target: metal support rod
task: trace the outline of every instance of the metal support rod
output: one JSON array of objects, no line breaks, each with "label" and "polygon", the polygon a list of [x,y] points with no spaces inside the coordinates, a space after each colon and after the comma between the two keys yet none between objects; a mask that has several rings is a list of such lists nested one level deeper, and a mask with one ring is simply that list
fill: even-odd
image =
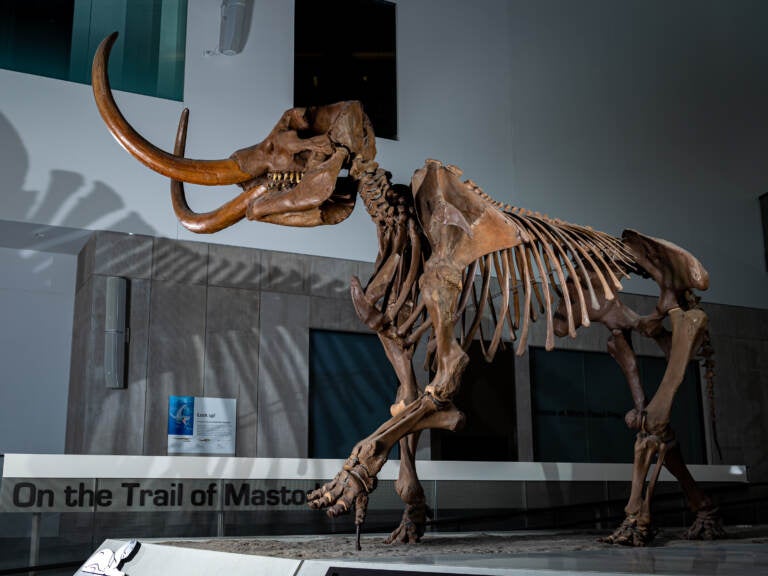
[{"label": "metal support rod", "polygon": [[217,515],[217,537],[223,537],[225,534],[224,513],[223,506],[223,487],[224,483],[222,479],[219,479],[218,484],[218,491],[219,499]]},{"label": "metal support rod", "polygon": [[[38,565],[39,555],[40,533],[41,519],[42,514],[40,512],[32,513],[32,520],[30,534],[29,561],[29,566],[34,566]],[[34,575],[34,572],[29,572],[30,576]]]}]

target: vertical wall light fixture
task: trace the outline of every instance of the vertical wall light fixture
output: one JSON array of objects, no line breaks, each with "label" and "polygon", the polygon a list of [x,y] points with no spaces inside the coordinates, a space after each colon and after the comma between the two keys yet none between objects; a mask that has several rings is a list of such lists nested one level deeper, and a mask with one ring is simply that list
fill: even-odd
[{"label": "vertical wall light fixture", "polygon": [[105,387],[110,388],[125,389],[125,362],[128,339],[127,322],[127,302],[128,282],[126,278],[110,276],[106,278],[105,301],[104,356],[104,369]]}]

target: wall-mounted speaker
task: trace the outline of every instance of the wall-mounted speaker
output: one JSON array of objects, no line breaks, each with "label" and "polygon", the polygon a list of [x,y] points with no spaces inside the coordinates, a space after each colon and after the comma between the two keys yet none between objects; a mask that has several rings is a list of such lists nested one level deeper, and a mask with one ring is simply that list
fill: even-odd
[{"label": "wall-mounted speaker", "polygon": [[125,388],[125,361],[128,341],[127,322],[127,302],[128,282],[126,278],[118,277],[107,277],[106,282],[105,307],[104,350],[104,365],[105,387],[110,388]]},{"label": "wall-mounted speaker", "polygon": [[247,0],[223,0],[221,6],[221,14],[219,52],[226,55],[232,55],[237,54],[242,51],[245,42],[245,38],[247,7]]}]

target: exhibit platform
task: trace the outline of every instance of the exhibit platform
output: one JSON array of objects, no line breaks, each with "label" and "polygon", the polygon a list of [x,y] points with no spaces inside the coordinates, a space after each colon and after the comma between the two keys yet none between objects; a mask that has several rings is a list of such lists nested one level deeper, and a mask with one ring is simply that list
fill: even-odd
[{"label": "exhibit platform", "polygon": [[[363,536],[361,552],[355,551],[353,536],[319,536],[161,540],[140,541],[137,552],[119,569],[130,576],[164,576],[172,572],[192,576],[228,575],[269,576],[394,576],[404,574],[430,575],[451,574],[514,576],[604,576],[610,574],[689,576],[755,576],[768,574],[768,527],[730,527],[728,539],[711,542],[693,542],[680,539],[670,530],[661,531],[651,547],[641,548],[610,546],[597,542],[598,532],[525,531],[440,534],[426,534],[422,543],[416,545],[384,546],[381,534]],[[118,550],[126,540],[106,540],[99,549]],[[78,571],[75,576],[86,576],[86,572]]]}]

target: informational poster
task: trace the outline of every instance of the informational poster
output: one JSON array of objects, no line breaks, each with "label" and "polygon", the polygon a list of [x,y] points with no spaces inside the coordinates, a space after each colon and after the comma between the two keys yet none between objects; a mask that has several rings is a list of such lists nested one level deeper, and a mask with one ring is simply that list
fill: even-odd
[{"label": "informational poster", "polygon": [[170,396],[168,414],[168,454],[201,455],[235,455],[236,439],[236,399],[183,396]]}]

